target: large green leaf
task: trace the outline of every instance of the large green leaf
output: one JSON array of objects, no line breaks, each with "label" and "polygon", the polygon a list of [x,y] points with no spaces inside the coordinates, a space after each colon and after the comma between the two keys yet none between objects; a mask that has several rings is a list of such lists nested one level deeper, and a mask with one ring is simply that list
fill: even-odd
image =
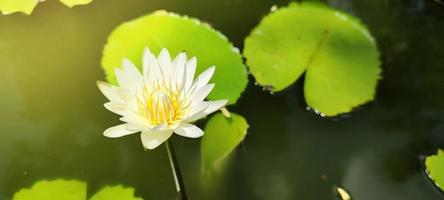
[{"label": "large green leaf", "polygon": [[28,14],[32,13],[33,10],[36,5],[37,5],[38,1],[34,0],[0,0],[0,9],[1,13],[5,15],[17,12],[22,12],[26,14]]},{"label": "large green leaf", "polygon": [[57,179],[59,180],[48,181],[44,180],[36,182],[30,189],[23,189],[18,192],[14,195],[13,200],[86,200],[86,195],[87,187],[86,183],[76,180],[67,180]]},{"label": "large green leaf", "polygon": [[[31,188],[27,189],[22,189],[14,194],[13,200],[87,200],[87,184],[84,182],[76,180],[68,180],[58,179],[49,181],[47,180],[42,180],[35,183]],[[134,197],[134,188],[124,187],[120,185],[115,186],[106,186],[99,191],[90,198],[90,200],[142,200],[142,198]]]},{"label": "large green leaf", "polygon": [[158,54],[162,48],[167,48],[173,57],[184,50],[190,56],[196,56],[198,63],[196,73],[199,73],[212,65],[216,65],[216,71],[214,76],[212,82],[216,83],[216,87],[209,96],[209,99],[228,99],[231,103],[235,103],[245,88],[248,81],[247,76],[246,68],[238,51],[223,35],[206,24],[195,19],[163,11],[158,11],[151,14],[134,19],[119,26],[114,30],[109,38],[104,50],[102,61],[102,65],[107,75],[107,80],[112,83],[115,83],[114,68],[119,67],[123,58],[127,58],[140,67],[142,54],[144,48],[149,47],[153,53]]},{"label": "large green leaf", "polygon": [[78,5],[83,5],[88,4],[92,2],[92,0],[58,0],[61,2],[66,5],[66,6],[71,7]]},{"label": "large green leaf", "polygon": [[[35,7],[41,0],[0,0],[0,12],[5,15],[17,12],[20,12],[24,13],[28,15],[32,13],[32,12]],[[83,5],[88,4],[92,2],[92,0],[58,0],[67,6],[72,7],[76,5]]]},{"label": "large green leaf", "polygon": [[246,120],[242,116],[232,113],[231,114],[230,118],[226,118],[223,114],[217,113],[209,119],[206,125],[205,130],[205,134],[202,139],[201,146],[201,153],[202,157],[203,171],[204,175],[205,175],[214,171],[221,169],[224,159],[230,154],[245,137],[247,133],[248,125]]},{"label": "large green leaf", "polygon": [[444,191],[444,151],[439,149],[437,155],[433,155],[426,158],[425,163],[427,172],[436,185]]},{"label": "large green leaf", "polygon": [[374,40],[364,25],[354,18],[345,14],[322,5],[304,3],[306,4],[293,4],[288,7],[279,9],[265,17],[246,39],[244,52],[249,68],[259,84],[273,91],[281,91],[295,82],[305,72],[304,92],[306,101],[309,106],[328,116],[332,116],[349,111],[353,108],[374,99],[377,82],[380,77],[380,64],[378,50]]},{"label": "large green leaf", "polygon": [[134,194],[134,188],[126,188],[120,185],[116,185],[118,186],[107,186],[103,188],[89,199],[92,200],[142,200],[142,198],[135,197]]}]

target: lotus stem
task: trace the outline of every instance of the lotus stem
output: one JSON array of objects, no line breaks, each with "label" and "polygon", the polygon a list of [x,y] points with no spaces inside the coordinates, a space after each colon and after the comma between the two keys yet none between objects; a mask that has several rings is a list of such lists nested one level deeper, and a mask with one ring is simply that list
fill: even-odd
[{"label": "lotus stem", "polygon": [[165,142],[165,146],[168,154],[168,156],[170,163],[175,184],[177,193],[178,195],[178,200],[187,200],[186,192],[182,177],[182,176],[179,165],[177,160],[172,142],[170,140],[172,139],[170,139]]}]

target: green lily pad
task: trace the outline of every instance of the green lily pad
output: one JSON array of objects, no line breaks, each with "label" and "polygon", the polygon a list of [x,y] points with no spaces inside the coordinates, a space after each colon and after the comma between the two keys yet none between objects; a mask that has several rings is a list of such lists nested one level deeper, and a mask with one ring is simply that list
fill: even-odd
[{"label": "green lily pad", "polygon": [[13,200],[62,200],[60,199],[67,200],[86,200],[87,191],[87,187],[86,183],[76,180],[65,180],[59,179],[50,181],[44,180],[36,182],[30,189],[23,189],[18,192],[14,194]]},{"label": "green lily pad", "polygon": [[31,14],[35,6],[37,5],[38,1],[36,0],[0,0],[0,12],[4,15],[6,15],[17,12],[22,12],[29,15],[30,14]]},{"label": "green lily pad", "polygon": [[144,200],[141,198],[135,197],[134,192],[134,188],[127,188],[120,185],[116,185],[118,186],[107,186],[103,188],[89,199],[92,200]]},{"label": "green lily pad", "polygon": [[[4,15],[12,14],[13,13],[20,12],[24,13],[28,15],[31,14],[36,5],[39,3],[39,0],[0,0],[0,12]],[[58,0],[67,6],[72,7],[76,5],[83,5],[88,4],[92,2],[92,0]]]},{"label": "green lily pad", "polygon": [[66,6],[71,7],[78,5],[84,5],[88,4],[92,2],[92,0],[58,0],[61,2],[66,5]]},{"label": "green lily pad", "polygon": [[244,53],[251,72],[258,83],[274,92],[280,91],[290,86],[305,72],[304,89],[305,98],[308,105],[323,114],[331,116],[351,111],[355,107],[374,99],[377,82],[380,77],[380,68],[379,53],[375,41],[365,26],[353,17],[322,5],[310,3],[303,4],[292,4],[287,7],[279,9],[265,17],[246,39]]},{"label": "green lily pad", "polygon": [[249,126],[245,118],[232,112],[230,118],[226,118],[223,114],[217,113],[210,118],[206,125],[205,130],[205,134],[202,139],[201,146],[201,150],[203,169],[203,176],[207,175],[212,172],[220,170],[223,166],[224,161],[227,157],[244,139],[247,133],[247,130]]},{"label": "green lily pad", "polygon": [[439,149],[437,155],[432,155],[427,157],[425,161],[426,169],[429,176],[440,189],[444,191],[444,151]]},{"label": "green lily pad", "polygon": [[119,26],[112,32],[104,49],[102,61],[102,66],[107,74],[107,80],[111,83],[116,83],[114,75],[114,68],[120,67],[123,58],[129,59],[138,66],[141,67],[142,53],[145,47],[149,47],[154,54],[158,54],[162,48],[166,48],[173,57],[182,51],[186,52],[189,57],[194,56],[197,58],[197,65],[196,73],[200,73],[212,65],[216,65],[216,71],[212,79],[216,86],[209,96],[210,100],[223,99],[228,99],[231,104],[235,103],[245,88],[248,81],[246,68],[242,61],[242,57],[236,48],[219,32],[199,20],[163,11],[158,11],[151,14],[134,19]]},{"label": "green lily pad", "polygon": [[[47,180],[42,180],[35,183],[31,188],[27,189],[22,189],[14,194],[13,200],[87,200],[87,183],[77,180],[68,180],[58,179],[49,181]],[[115,186],[106,186],[99,191],[90,198],[90,200],[142,200],[142,198],[134,197],[134,188],[126,187],[120,185]]]}]

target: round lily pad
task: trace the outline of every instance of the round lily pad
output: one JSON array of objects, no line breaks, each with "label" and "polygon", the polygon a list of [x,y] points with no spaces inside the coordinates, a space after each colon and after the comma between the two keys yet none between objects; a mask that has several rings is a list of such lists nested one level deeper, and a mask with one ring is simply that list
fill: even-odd
[{"label": "round lily pad", "polygon": [[66,6],[71,7],[78,5],[83,5],[88,4],[92,2],[92,0],[58,0],[61,2],[66,5]]},{"label": "round lily pad", "polygon": [[[24,13],[28,15],[32,13],[33,10],[38,3],[44,0],[0,0],[0,12],[5,15],[11,14],[13,13],[20,12]],[[78,5],[83,5],[88,4],[92,2],[92,0],[58,0],[62,3],[69,7],[72,7]]]},{"label": "round lily pad", "polygon": [[38,1],[36,0],[0,0],[0,9],[1,13],[5,15],[17,12],[22,12],[26,14],[31,14],[35,6],[37,5]]},{"label": "round lily pad", "polygon": [[213,172],[221,169],[225,159],[244,139],[247,133],[247,130],[249,126],[245,118],[237,114],[231,113],[229,118],[225,117],[222,113],[217,113],[210,118],[206,125],[205,130],[205,134],[202,139],[201,148],[203,168],[204,175],[209,174]]},{"label": "round lily pad", "polygon": [[146,46],[155,54],[158,54],[162,48],[167,48],[173,58],[181,52],[186,52],[189,57],[195,56],[197,59],[197,66],[196,73],[199,73],[212,66],[216,66],[216,71],[211,81],[216,84],[215,88],[208,97],[212,100],[223,99],[228,99],[231,104],[235,103],[245,88],[248,81],[246,68],[242,61],[242,58],[237,48],[232,45],[225,36],[208,25],[190,17],[182,16],[164,11],[156,11],[156,12],[134,19],[119,26],[112,32],[104,49],[102,64],[107,76],[107,80],[112,83],[116,83],[114,75],[114,68],[120,67],[123,58],[129,59],[141,69],[142,52]]},{"label": "round lily pad", "polygon": [[87,184],[81,181],[75,180],[68,180],[59,179],[55,180],[50,181],[44,180],[36,182],[31,188],[27,189],[23,189],[14,194],[13,200],[34,200],[38,199],[45,200],[86,200],[87,190]]},{"label": "round lily pad", "polygon": [[438,188],[439,187],[443,192],[444,190],[444,151],[442,150],[438,150],[438,153],[435,155],[428,156],[425,161],[426,169],[429,176]]},{"label": "round lily pad", "polygon": [[121,185],[117,185],[115,186],[106,186],[96,193],[89,199],[92,200],[142,200],[142,198],[136,197],[134,196],[135,189],[130,187],[124,187]]},{"label": "round lily pad", "polygon": [[[85,182],[77,180],[70,180],[58,179],[56,180],[42,180],[37,182],[30,188],[22,189],[14,194],[13,200],[87,200],[87,185]],[[121,185],[114,186],[106,186],[99,190],[99,191],[89,198],[91,200],[141,200],[143,198],[135,197],[134,193],[135,189],[130,187],[125,187]]]},{"label": "round lily pad", "polygon": [[293,84],[305,71],[304,92],[307,105],[328,116],[332,116],[349,111],[353,108],[374,99],[377,82],[381,73],[378,49],[373,38],[365,26],[353,17],[320,4],[305,3],[303,4],[292,4],[287,7],[279,9],[265,17],[246,39],[244,53],[250,70],[258,83],[273,92],[281,91]]}]

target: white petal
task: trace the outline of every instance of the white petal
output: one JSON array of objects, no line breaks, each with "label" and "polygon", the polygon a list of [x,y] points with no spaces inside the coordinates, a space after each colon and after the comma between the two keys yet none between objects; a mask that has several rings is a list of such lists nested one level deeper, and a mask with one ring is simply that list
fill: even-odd
[{"label": "white petal", "polygon": [[164,67],[171,64],[170,54],[169,53],[167,49],[163,48],[159,54],[158,59],[159,64],[163,67]]},{"label": "white petal", "polygon": [[215,66],[212,66],[200,74],[197,78],[194,84],[195,84],[195,88],[198,89],[202,87],[207,84],[213,75],[215,71]]},{"label": "white petal", "polygon": [[134,124],[134,126],[129,126],[133,128],[134,128],[138,127],[143,129],[145,131],[162,131],[169,130],[173,129],[169,127],[168,124],[159,124],[155,125],[146,123],[144,124]]},{"label": "white petal", "polygon": [[115,88],[115,90],[117,94],[123,101],[128,102],[133,101],[135,97],[133,93],[130,91],[126,89],[120,88]]},{"label": "white petal", "polygon": [[121,87],[128,90],[133,91],[140,88],[141,87],[143,82],[143,78],[139,71],[134,64],[133,64],[127,59],[123,59],[122,62],[122,69],[116,68],[115,71],[115,75],[120,87]]},{"label": "white petal", "polygon": [[112,138],[115,138],[124,136],[138,132],[139,131],[129,130],[128,130],[124,127],[126,127],[126,124],[122,124],[120,125],[116,125],[118,126],[111,127],[104,131],[104,136]]},{"label": "white petal", "polygon": [[186,64],[185,82],[184,88],[185,90],[189,90],[193,82],[196,68],[197,66],[197,61],[195,57],[191,58]]},{"label": "white petal", "polygon": [[187,57],[185,53],[180,53],[174,60],[172,66],[173,64],[173,68],[175,76],[174,86],[181,90],[183,89],[183,87],[185,80],[184,74],[185,70],[185,65]]},{"label": "white petal", "polygon": [[123,103],[115,102],[109,102],[104,104],[104,107],[110,111],[123,116],[124,115],[128,112],[127,104]]},{"label": "white petal", "polygon": [[192,105],[191,109],[185,118],[186,118],[186,119],[195,115],[199,113],[202,113],[210,104],[207,102],[201,102],[199,103],[198,103],[194,105]]},{"label": "white petal", "polygon": [[120,87],[124,87],[124,85],[126,86],[128,81],[125,79],[127,78],[123,71],[119,68],[115,68],[114,70],[115,76]]},{"label": "white petal", "polygon": [[151,85],[159,80],[160,80],[163,78],[160,66],[158,62],[156,57],[155,56],[151,54],[149,57],[149,62],[150,60],[149,67],[148,65],[150,73],[149,72],[147,80],[150,85]]},{"label": "white petal", "polygon": [[161,68],[164,74],[164,78],[166,82],[166,83],[170,83],[170,79],[176,77],[171,77],[172,72],[172,68],[170,55],[167,49],[163,48],[160,53],[158,57],[158,61]]},{"label": "white petal", "polygon": [[208,101],[209,105],[209,107],[208,105],[204,112],[207,114],[210,114],[216,111],[225,106],[228,102],[228,100],[219,100],[215,101]]},{"label": "white petal", "polygon": [[182,136],[192,138],[197,138],[203,136],[204,132],[198,127],[194,125],[186,123],[181,123],[174,131],[175,133]]},{"label": "white petal", "polygon": [[142,132],[141,135],[141,140],[144,147],[151,150],[157,147],[165,141],[172,135],[172,131],[170,130],[167,130],[163,131],[158,131]]},{"label": "white petal", "polygon": [[122,118],[120,118],[120,120],[127,123],[136,124],[142,126],[147,126],[148,122],[148,120],[140,115],[137,114],[133,112],[125,112],[127,113],[122,113],[124,114]]},{"label": "white petal", "polygon": [[147,81],[148,79],[148,77],[150,73],[150,63],[152,62],[151,58],[155,56],[153,55],[148,47],[147,46],[144,50],[142,61],[143,69],[143,75]]},{"label": "white petal", "polygon": [[144,125],[129,123],[128,122],[125,126],[126,129],[132,131],[152,131],[152,127]]},{"label": "white petal", "polygon": [[209,84],[204,86],[197,90],[192,94],[192,103],[198,103],[204,100],[214,88],[215,84],[213,83],[214,84]]},{"label": "white petal", "polygon": [[182,52],[178,54],[172,62],[173,66],[184,65],[186,64],[184,63],[188,60],[186,60],[187,58],[186,53]]},{"label": "white petal", "polygon": [[116,87],[108,83],[100,81],[97,82],[97,83],[99,90],[103,93],[105,97],[111,101],[119,102],[123,100],[121,98],[119,95],[116,90]]},{"label": "white petal", "polygon": [[129,60],[127,59],[123,59],[122,63],[122,67],[124,71],[129,78],[140,78],[141,76],[140,72],[139,71],[135,65]]},{"label": "white petal", "polygon": [[204,102],[208,104],[207,105],[204,110],[203,110],[192,115],[185,120],[187,122],[192,122],[200,119],[216,111],[225,106],[228,102],[228,100],[218,100],[216,101],[212,101]]}]

